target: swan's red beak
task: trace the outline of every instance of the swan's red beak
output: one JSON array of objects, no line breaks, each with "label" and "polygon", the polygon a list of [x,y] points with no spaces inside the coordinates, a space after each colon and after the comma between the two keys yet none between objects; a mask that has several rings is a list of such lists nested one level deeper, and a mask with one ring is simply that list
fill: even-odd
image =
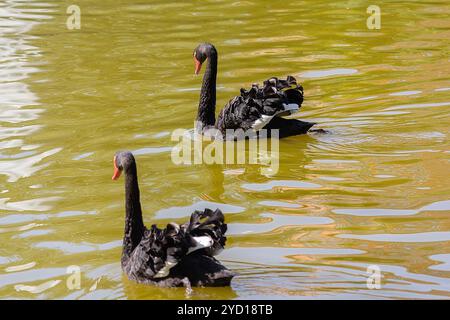
[{"label": "swan's red beak", "polygon": [[113,172],[112,180],[116,180],[120,177],[121,173],[121,169],[120,171],[118,167],[117,169],[116,161],[116,157],[115,156],[113,160],[114,168],[114,174]]},{"label": "swan's red beak", "polygon": [[200,71],[202,64],[201,62],[196,59],[196,57],[194,57],[195,67],[195,74],[197,75]]}]

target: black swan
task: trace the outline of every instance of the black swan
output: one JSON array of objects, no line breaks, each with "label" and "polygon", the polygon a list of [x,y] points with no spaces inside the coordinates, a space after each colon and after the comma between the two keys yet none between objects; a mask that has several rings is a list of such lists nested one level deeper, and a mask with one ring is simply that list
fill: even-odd
[{"label": "black swan", "polygon": [[213,257],[223,249],[226,241],[225,233],[227,229],[222,212],[218,209],[214,211],[207,209],[203,211],[195,211],[191,216],[189,222],[181,225],[172,222],[167,225],[165,229],[159,229],[153,224],[149,230],[144,226],[141,208],[136,164],[133,154],[129,152],[118,152],[114,157],[114,171],[113,180],[118,179],[122,171],[125,173],[125,205],[126,213],[121,264],[123,270],[129,279],[142,283],[168,287],[179,286],[228,286],[234,274]]},{"label": "black swan", "polygon": [[[211,43],[202,43],[194,50],[193,54],[195,65],[195,74],[198,74],[204,61],[209,60],[203,78],[195,130],[199,133],[207,135],[215,135],[218,131],[223,136],[227,135],[226,130],[228,129],[258,132],[261,129],[278,129],[280,138],[307,133],[315,123],[305,122],[294,119],[287,119],[280,117],[297,112],[303,101],[303,89],[301,85],[297,85],[296,79],[289,75],[285,81],[274,77],[264,81],[262,89],[255,83],[250,90],[241,89],[241,95],[232,98],[220,112],[216,121],[215,117],[216,97],[216,83],[218,59],[217,49]],[[269,135],[271,130],[267,130]]]}]

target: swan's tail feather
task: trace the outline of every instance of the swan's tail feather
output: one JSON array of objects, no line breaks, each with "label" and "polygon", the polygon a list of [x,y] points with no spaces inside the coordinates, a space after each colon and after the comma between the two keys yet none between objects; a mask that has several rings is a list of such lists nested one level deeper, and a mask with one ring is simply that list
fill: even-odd
[{"label": "swan's tail feather", "polygon": [[265,81],[261,87],[257,84],[253,84],[249,90],[241,88],[241,95],[231,99],[219,114],[216,125],[217,129],[221,130],[222,134],[226,134],[226,129],[238,129],[258,131],[266,126],[273,118],[290,115],[298,111],[302,105],[304,96],[303,87],[298,83],[294,77],[289,76],[284,80],[273,77]]},{"label": "swan's tail feather", "polygon": [[263,82],[263,86],[260,88],[258,84],[253,84],[250,90],[241,89],[241,96],[245,101],[247,103],[253,103],[256,99],[256,103],[260,106],[262,114],[275,116],[276,115],[288,115],[298,111],[302,104],[304,93],[303,88],[296,80],[293,76],[289,76],[284,80],[273,77]]},{"label": "swan's tail feather", "polygon": [[[225,234],[227,230],[227,226],[224,221],[224,216],[220,209],[213,211],[209,209],[205,209],[204,211],[195,211],[192,215],[188,226],[187,227],[187,234],[191,237],[192,243],[189,253],[199,249],[204,249],[207,254],[212,256],[217,254],[224,248],[226,241]],[[202,241],[198,240],[202,239]]]}]

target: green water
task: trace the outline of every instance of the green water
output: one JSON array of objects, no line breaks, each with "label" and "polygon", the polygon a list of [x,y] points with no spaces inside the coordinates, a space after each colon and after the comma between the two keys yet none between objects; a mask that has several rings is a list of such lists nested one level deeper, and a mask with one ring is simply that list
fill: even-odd
[{"label": "green water", "polygon": [[[76,0],[81,10],[81,30],[67,30],[67,8],[73,1],[8,1],[0,3],[0,297],[36,299],[202,299],[264,298],[450,298],[450,206],[449,133],[450,83],[449,68],[450,11],[447,1],[381,1],[381,30],[367,29],[367,1],[198,1],[178,3],[159,1]],[[305,88],[305,101],[298,118],[319,123],[318,127],[330,130],[331,134],[291,137],[280,142],[280,166],[277,175],[261,176],[258,165],[174,165],[171,160],[171,132],[178,128],[192,128],[197,107],[201,78],[193,75],[192,51],[201,40],[214,43],[219,51],[217,106],[221,107],[242,88],[274,76],[294,75]],[[124,222],[123,181],[111,182],[113,153],[126,148],[136,153],[146,225],[185,221],[194,208],[221,207],[229,224],[228,245],[219,258],[238,274],[230,288],[199,288],[187,297],[184,289],[161,289],[132,283],[122,273],[119,265]],[[383,274],[380,290],[367,288],[367,266],[377,265]],[[80,289],[68,289],[66,269],[73,264],[81,269]]]}]

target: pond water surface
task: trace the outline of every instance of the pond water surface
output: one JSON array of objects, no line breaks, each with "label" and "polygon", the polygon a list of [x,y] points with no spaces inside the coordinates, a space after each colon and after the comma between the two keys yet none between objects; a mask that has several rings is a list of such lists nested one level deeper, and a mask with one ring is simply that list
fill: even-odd
[{"label": "pond water surface", "polygon": [[[366,1],[197,1],[177,3],[162,1],[76,0],[81,10],[81,30],[67,30],[67,8],[73,1],[34,1],[4,0],[0,4],[0,298],[38,299],[185,299],[184,289],[162,289],[132,283],[122,273],[119,264],[124,223],[123,182],[111,182],[112,158],[117,150],[128,149],[136,152],[146,225],[184,221],[195,208],[218,207],[224,211],[229,225],[228,245],[219,258],[238,274],[230,288],[197,288],[188,299],[412,298],[450,298],[450,152],[449,135],[450,81],[449,52],[450,26],[448,1],[383,1],[381,30],[367,29]],[[218,109],[242,88],[274,76],[294,75],[305,89],[305,101],[298,118],[319,123],[318,127],[331,132],[292,137],[280,141],[278,173],[269,176],[260,174],[259,165],[175,165],[171,160],[171,132],[177,128],[192,128],[197,107],[201,78],[193,76],[192,50],[202,41],[214,42],[219,52]],[[68,290],[66,268],[79,265],[82,275],[80,289]],[[381,289],[367,288],[367,267],[375,265],[382,271]]]}]

